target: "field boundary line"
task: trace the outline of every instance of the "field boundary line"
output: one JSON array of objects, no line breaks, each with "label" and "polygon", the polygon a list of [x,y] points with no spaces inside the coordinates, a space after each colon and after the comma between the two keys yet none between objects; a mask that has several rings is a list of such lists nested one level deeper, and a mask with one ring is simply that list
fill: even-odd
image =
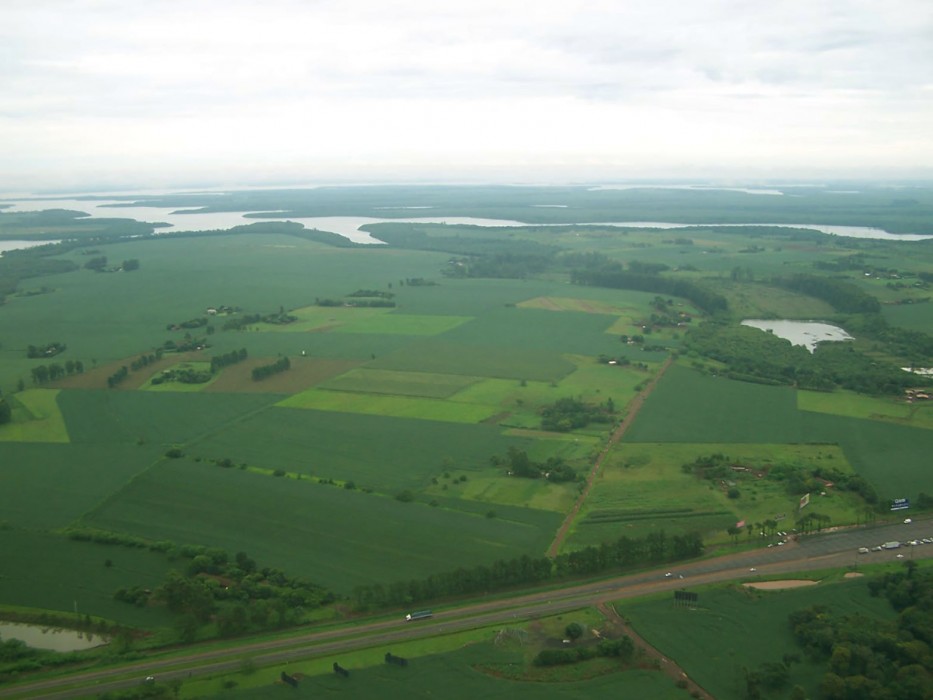
[{"label": "field boundary line", "polygon": [[637,416],[646,398],[652,393],[658,382],[673,362],[673,358],[669,356],[660,368],[658,372],[632,401],[629,405],[629,411],[612,434],[604,447],[596,459],[587,477],[584,488],[566,517],[547,551],[547,556],[552,557],[556,556],[574,520],[578,514],[589,494],[604,460],[610,451],[621,439]]}]

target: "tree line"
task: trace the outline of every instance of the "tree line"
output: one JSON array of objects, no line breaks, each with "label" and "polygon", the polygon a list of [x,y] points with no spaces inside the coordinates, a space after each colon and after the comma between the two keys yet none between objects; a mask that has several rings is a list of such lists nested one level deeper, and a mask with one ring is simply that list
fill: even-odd
[{"label": "tree line", "polygon": [[656,274],[623,269],[620,263],[611,263],[601,268],[573,270],[570,281],[574,284],[650,292],[681,297],[691,301],[695,306],[712,315],[727,312],[728,304],[726,298],[693,281]]},{"label": "tree line", "polygon": [[288,357],[283,357],[270,364],[260,366],[253,369],[251,374],[253,381],[260,381],[277,374],[287,371],[291,366]]},{"label": "tree line", "polygon": [[360,610],[406,605],[457,596],[503,590],[520,586],[527,586],[572,577],[583,577],[694,557],[703,552],[702,539],[698,533],[669,536],[663,531],[656,531],[642,538],[622,537],[615,541],[585,548],[551,558],[524,556],[509,560],[498,560],[489,565],[482,565],[431,575],[424,579],[396,582],[386,585],[379,583],[357,586],[352,593],[353,604]]},{"label": "tree line", "polygon": [[73,374],[80,374],[84,372],[84,365],[82,361],[78,360],[69,360],[62,364],[54,363],[47,365],[41,365],[31,368],[32,384],[40,385],[50,381],[54,381]]}]

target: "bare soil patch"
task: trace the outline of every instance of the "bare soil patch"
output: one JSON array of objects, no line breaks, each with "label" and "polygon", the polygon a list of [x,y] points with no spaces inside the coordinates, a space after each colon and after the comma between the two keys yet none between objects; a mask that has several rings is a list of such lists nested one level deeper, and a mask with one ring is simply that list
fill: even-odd
[{"label": "bare soil patch", "polygon": [[[140,358],[141,353],[126,358],[88,369],[81,374],[72,375],[48,384],[47,387],[70,389],[108,389],[107,380],[125,365],[129,370],[131,363]],[[136,371],[130,371],[125,379],[113,389],[117,390],[136,390],[145,384],[148,379],[156,373],[180,363],[187,362],[209,361],[208,357],[200,352],[168,353],[160,359]]]},{"label": "bare soil patch", "polygon": [[864,576],[864,574],[860,572],[848,572],[844,574],[844,578],[848,579],[851,578],[856,578]]},{"label": "bare soil patch", "polygon": [[784,580],[780,581],[751,582],[742,584],[746,587],[761,590],[777,590],[790,589],[815,585],[819,583],[817,580]]}]

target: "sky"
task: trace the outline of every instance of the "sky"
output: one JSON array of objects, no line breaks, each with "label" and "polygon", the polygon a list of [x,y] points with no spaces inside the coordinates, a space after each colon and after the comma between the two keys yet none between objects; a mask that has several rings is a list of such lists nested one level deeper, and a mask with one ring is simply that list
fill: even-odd
[{"label": "sky", "polygon": [[933,178],[933,2],[926,0],[273,0],[1,0],[0,5],[0,191],[338,182],[457,181],[562,183],[649,179],[761,181],[786,178]]}]

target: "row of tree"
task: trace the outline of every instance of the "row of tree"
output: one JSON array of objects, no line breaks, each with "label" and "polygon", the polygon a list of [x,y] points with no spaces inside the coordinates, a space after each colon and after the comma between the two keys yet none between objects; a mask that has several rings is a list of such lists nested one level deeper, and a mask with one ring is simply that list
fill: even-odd
[{"label": "row of tree", "polygon": [[360,610],[405,605],[449,597],[495,591],[520,586],[529,586],[564,578],[586,576],[695,557],[703,552],[702,539],[698,533],[669,536],[663,531],[656,531],[642,538],[622,537],[615,541],[574,551],[554,558],[525,556],[507,561],[502,560],[468,569],[464,568],[432,575],[425,579],[397,582],[387,585],[378,583],[360,585],[353,590],[353,602]]},{"label": "row of tree", "polygon": [[270,364],[260,366],[253,369],[251,374],[253,381],[260,381],[277,374],[287,371],[291,367],[290,362],[287,356],[283,356],[274,362]]},{"label": "row of tree", "polygon": [[239,350],[235,350],[221,355],[215,356],[211,358],[211,372],[215,373],[224,367],[240,362],[248,358],[248,353],[244,347]]},{"label": "row of tree", "polygon": [[43,384],[49,381],[54,381],[73,374],[80,374],[84,372],[84,366],[82,361],[78,360],[68,360],[63,364],[53,363],[49,365],[39,365],[31,369],[32,382],[37,385]]}]

